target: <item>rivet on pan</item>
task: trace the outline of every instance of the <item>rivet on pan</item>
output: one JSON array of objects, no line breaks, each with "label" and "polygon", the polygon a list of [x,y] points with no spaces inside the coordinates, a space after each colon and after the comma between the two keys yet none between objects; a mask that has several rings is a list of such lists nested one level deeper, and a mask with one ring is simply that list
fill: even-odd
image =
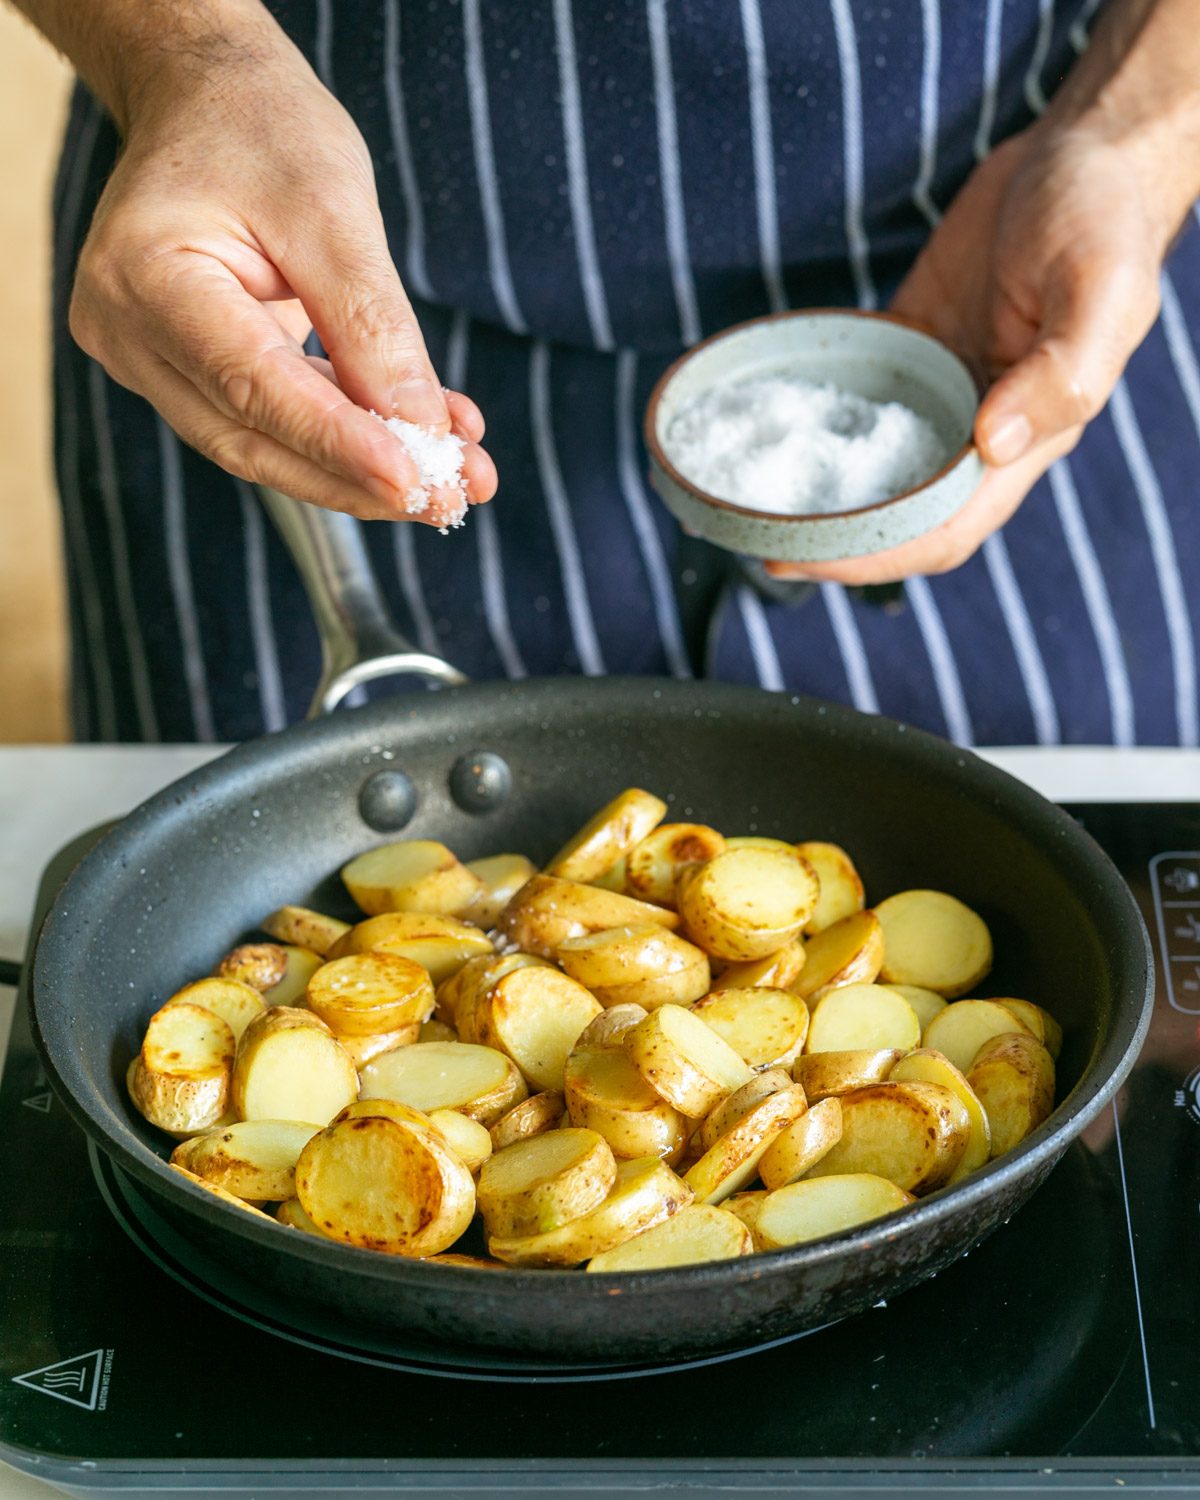
[{"label": "rivet on pan", "polygon": [[401,770],[389,769],[376,772],[364,783],[359,794],[359,811],[365,823],[377,832],[389,832],[401,829],[412,819],[417,807],[417,791],[410,777]]},{"label": "rivet on pan", "polygon": [[512,775],[507,762],[495,752],[480,751],[463,755],[454,763],[449,775],[449,789],[454,800],[464,811],[475,813],[490,812],[502,804],[511,789]]}]

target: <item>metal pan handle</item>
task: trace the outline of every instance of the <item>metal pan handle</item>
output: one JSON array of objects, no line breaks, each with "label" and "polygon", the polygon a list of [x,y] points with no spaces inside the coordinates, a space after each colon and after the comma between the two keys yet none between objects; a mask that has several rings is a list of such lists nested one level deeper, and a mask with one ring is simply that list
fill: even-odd
[{"label": "metal pan handle", "polygon": [[259,496],[295,562],[314,614],[322,649],[322,673],[307,716],[311,719],[330,712],[357,686],[389,675],[416,675],[438,685],[463,685],[468,679],[448,661],[417,649],[396,626],[381,595],[367,555],[357,519],[303,503],[265,486],[256,486]]}]

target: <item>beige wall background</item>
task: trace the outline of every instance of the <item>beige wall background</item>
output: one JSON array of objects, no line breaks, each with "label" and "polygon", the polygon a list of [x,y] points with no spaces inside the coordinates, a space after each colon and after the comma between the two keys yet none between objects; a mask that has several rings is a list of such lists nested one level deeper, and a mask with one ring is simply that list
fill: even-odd
[{"label": "beige wall background", "polygon": [[66,739],[64,597],[51,457],[49,302],[50,278],[50,195],[52,178],[70,83],[70,71],[46,43],[0,2],[0,159],[5,187],[0,196],[0,325],[4,330],[4,357],[0,365],[0,742],[45,742]]}]

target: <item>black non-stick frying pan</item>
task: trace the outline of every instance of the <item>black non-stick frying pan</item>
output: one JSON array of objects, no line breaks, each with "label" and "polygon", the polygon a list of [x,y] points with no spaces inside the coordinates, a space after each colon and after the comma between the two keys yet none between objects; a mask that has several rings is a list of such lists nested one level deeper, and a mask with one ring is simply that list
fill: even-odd
[{"label": "black non-stick frying pan", "polygon": [[[33,1026],[55,1089],[80,1125],[207,1267],[225,1267],[243,1305],[257,1285],[276,1319],[290,1305],[300,1321],[344,1328],[350,1343],[400,1339],[409,1349],[474,1351],[486,1365],[666,1362],[746,1346],[826,1323],[891,1297],[948,1265],[1009,1217],[1113,1094],[1133,1063],[1150,1016],[1153,977],[1148,939],[1134,900],[1108,858],[1069,816],[1002,772],[934,737],[834,705],[733,686],[641,678],[475,685],[397,698],[250,742],[171,786],[124,819],[81,863],[58,897],[36,945],[32,987]],[[545,860],[601,803],[627,785],[642,785],[669,800],[671,818],[708,822],[728,832],[838,841],[854,855],[872,900],[908,887],[950,890],[982,914],[993,933],[997,965],[980,992],[1031,997],[1051,1010],[1065,1028],[1056,1112],[1012,1154],[901,1213],[808,1246],[701,1267],[604,1277],[564,1271],[498,1272],[426,1264],[338,1245],[239,1213],[166,1169],[166,1142],[128,1104],[123,1076],[153,1009],[284,902],[300,902],[352,917],[337,869],[362,848],[401,836],[440,838],[465,858],[512,849]]]}]

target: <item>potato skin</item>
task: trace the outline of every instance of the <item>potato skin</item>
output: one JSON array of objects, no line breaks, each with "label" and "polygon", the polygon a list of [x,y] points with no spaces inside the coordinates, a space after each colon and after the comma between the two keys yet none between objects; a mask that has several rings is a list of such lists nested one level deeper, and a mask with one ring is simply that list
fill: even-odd
[{"label": "potato skin", "polygon": [[842,1133],[838,1142],[810,1169],[809,1177],[864,1173],[885,1178],[915,1196],[944,1185],[958,1164],[968,1142],[970,1130],[967,1109],[950,1090],[939,1085],[918,1082],[894,1083],[889,1081],[868,1086],[841,1096]]},{"label": "potato skin", "polygon": [[823,1098],[844,1095],[855,1089],[886,1080],[892,1068],[904,1054],[900,1049],[852,1050],[805,1054],[796,1060],[792,1076],[802,1084],[811,1103]]},{"label": "potato skin", "polygon": [[331,948],[350,929],[348,923],[301,906],[289,905],[280,908],[263,920],[261,927],[278,942],[304,948],[326,957]]},{"label": "potato skin", "polygon": [[657,1156],[674,1166],[683,1154],[691,1130],[687,1118],[654,1091],[619,1047],[577,1048],[567,1060],[564,1086],[570,1124],[592,1130],[604,1137],[616,1157],[629,1160]]},{"label": "potato skin", "polygon": [[656,923],[673,930],[681,924],[678,914],[615,892],[544,874],[535,876],[516,893],[498,920],[498,930],[521,951],[554,960],[563,941],[606,929]]},{"label": "potato skin", "polygon": [[718,831],[706,825],[689,823],[662,824],[640,842],[626,859],[624,884],[627,893],[642,900],[673,907],[676,902],[676,887],[680,872],[684,869],[707,861],[725,850],[725,839]]},{"label": "potato skin", "polygon": [[690,1011],[670,1005],[659,1008],[627,1033],[623,1042],[626,1054],[651,1088],[680,1112],[696,1120],[704,1117],[729,1093],[749,1080],[751,1070],[732,1048]]},{"label": "potato skin", "polygon": [[1046,1048],[1033,1036],[1027,1033],[1012,1032],[999,1034],[981,1046],[965,1077],[987,1114],[990,1129],[992,1156],[997,1157],[1012,1149],[1049,1117],[1054,1105],[1055,1081],[1054,1062]]},{"label": "potato skin", "polygon": [[639,788],[628,788],[594,814],[587,822],[549,862],[545,870],[548,875],[579,882],[590,882],[603,876],[654,830],[666,814],[667,806],[661,799]]}]

